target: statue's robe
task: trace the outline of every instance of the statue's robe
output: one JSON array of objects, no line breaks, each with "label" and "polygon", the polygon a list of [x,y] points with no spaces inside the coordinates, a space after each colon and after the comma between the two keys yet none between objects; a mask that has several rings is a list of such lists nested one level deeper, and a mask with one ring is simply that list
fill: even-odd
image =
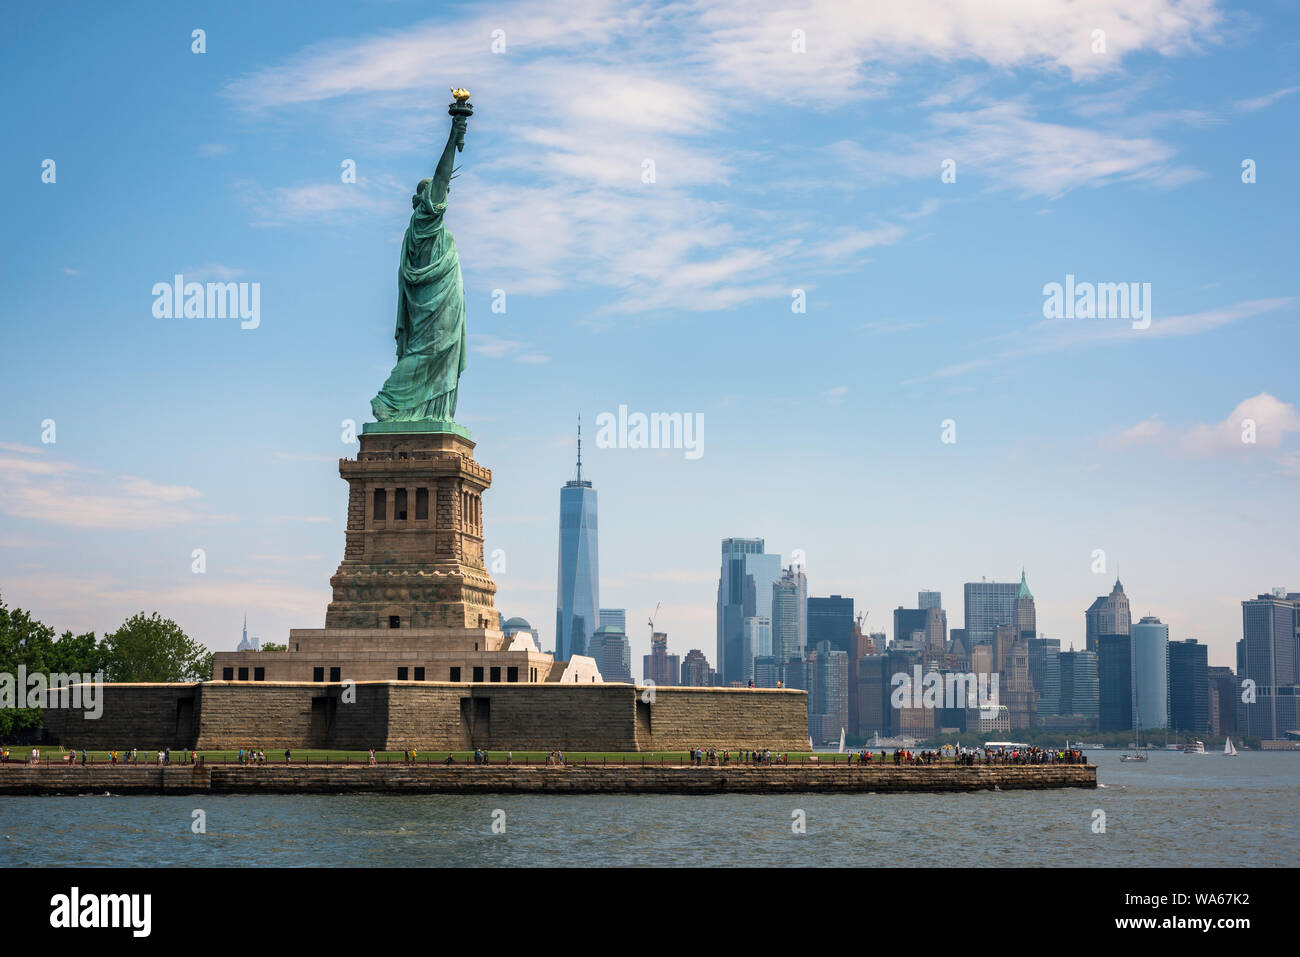
[{"label": "statue's robe", "polygon": [[466,367],[466,339],[464,291],[456,244],[444,223],[445,203],[433,203],[433,179],[422,180],[413,199],[414,210],[403,240],[400,260],[396,327],[397,363],[371,405],[377,421],[451,420],[455,415],[459,377]]}]

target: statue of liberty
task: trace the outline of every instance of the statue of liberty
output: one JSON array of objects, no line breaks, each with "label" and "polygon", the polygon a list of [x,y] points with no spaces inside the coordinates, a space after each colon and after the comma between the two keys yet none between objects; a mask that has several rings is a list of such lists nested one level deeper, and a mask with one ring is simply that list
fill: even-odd
[{"label": "statue of liberty", "polygon": [[432,177],[420,180],[412,200],[413,212],[403,240],[399,265],[396,327],[397,363],[371,405],[377,422],[453,421],[456,409],[459,377],[466,367],[466,334],[464,289],[456,244],[444,221],[455,153],[463,148],[468,116],[473,114],[466,89],[452,90],[455,101],[449,108],[452,119],[450,135]]}]

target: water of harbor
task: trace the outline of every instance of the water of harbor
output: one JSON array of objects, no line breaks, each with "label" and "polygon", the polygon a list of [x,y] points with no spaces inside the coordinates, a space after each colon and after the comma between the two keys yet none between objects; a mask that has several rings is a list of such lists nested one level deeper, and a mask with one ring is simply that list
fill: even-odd
[{"label": "water of harbor", "polygon": [[[1300,864],[1300,753],[1243,753],[1235,757],[1153,751],[1147,764],[1121,763],[1118,751],[1088,753],[1099,768],[1097,790],[1076,789],[942,794],[639,796],[446,796],[100,796],[0,798],[0,865],[13,866],[977,866],[1104,866],[1108,867],[1293,866]],[[196,809],[204,811],[207,833],[192,833]]]}]

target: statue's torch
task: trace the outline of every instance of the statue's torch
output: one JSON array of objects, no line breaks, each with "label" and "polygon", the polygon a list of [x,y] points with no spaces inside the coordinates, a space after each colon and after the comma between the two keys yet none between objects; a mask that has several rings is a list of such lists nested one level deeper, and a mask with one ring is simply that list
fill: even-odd
[{"label": "statue's torch", "polygon": [[[470,91],[463,88],[452,88],[451,92],[454,100],[448,107],[449,114],[454,118],[462,117],[467,118],[473,114],[473,108],[469,101]],[[463,151],[463,140],[457,143],[457,151]]]}]

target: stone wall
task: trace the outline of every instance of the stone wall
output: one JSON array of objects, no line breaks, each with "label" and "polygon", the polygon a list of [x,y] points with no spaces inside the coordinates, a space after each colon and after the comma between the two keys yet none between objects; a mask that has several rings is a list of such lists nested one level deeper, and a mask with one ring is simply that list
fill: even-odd
[{"label": "stone wall", "polygon": [[206,682],[202,687],[202,717],[196,747],[200,749],[235,749],[247,747],[277,750],[288,748],[325,748],[363,750],[384,747],[388,711],[388,687],[386,683],[359,683],[348,687],[348,693],[356,699],[350,703],[343,702],[344,686],[335,684]]},{"label": "stone wall", "polygon": [[172,683],[134,684],[123,683],[102,685],[102,713],[98,719],[87,719],[83,709],[45,708],[44,724],[56,742],[66,747],[91,750],[180,748],[191,746],[196,739],[201,703],[197,685],[192,683]]},{"label": "stone wall", "polygon": [[[99,720],[83,720],[79,711],[46,711],[46,726],[57,744],[87,749],[171,748],[282,750],[286,748],[463,750],[482,748],[494,750],[635,751],[704,748],[799,750],[807,748],[806,695],[799,690],[655,688],[653,702],[644,701],[644,690],[625,684],[581,683],[512,684],[508,683],[359,682],[354,685],[302,682],[207,682],[200,684],[104,685],[104,713]],[[356,699],[349,704],[343,700],[345,689]]]},{"label": "stone wall", "polygon": [[620,794],[641,793],[725,794],[961,792],[994,789],[1096,788],[1096,765],[966,766],[821,766],[811,765],[698,767],[648,764],[640,767],[632,757],[629,763],[562,767],[533,766],[418,765],[338,766],[295,765],[178,767],[119,766],[51,767],[0,766],[0,795],[90,793],[309,793],[492,793]]},{"label": "stone wall", "polygon": [[807,692],[790,689],[752,689],[656,687],[652,705],[642,701],[642,691],[637,693],[637,747],[628,750],[680,750],[692,748],[761,749],[800,751],[808,749]]}]

